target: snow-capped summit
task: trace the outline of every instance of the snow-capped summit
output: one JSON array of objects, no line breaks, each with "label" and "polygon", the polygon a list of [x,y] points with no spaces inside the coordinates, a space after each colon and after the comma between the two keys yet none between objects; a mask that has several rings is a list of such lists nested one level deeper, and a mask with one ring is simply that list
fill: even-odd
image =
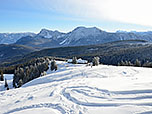
[{"label": "snow-capped summit", "polygon": [[98,35],[102,33],[102,32],[104,32],[99,29],[95,27],[88,28],[84,27],[79,27],[75,28],[72,32],[73,34],[81,36],[85,36],[94,35]]},{"label": "snow-capped summit", "polygon": [[54,31],[46,29],[42,29],[37,35],[42,36],[45,38],[54,38],[52,39],[57,38],[59,38],[64,36],[64,33],[62,33],[56,30]]},{"label": "snow-capped summit", "polygon": [[76,28],[72,31],[66,34],[68,35],[65,36],[65,40],[62,42],[61,43],[61,44],[66,45],[83,45],[85,42],[85,45],[91,44],[93,43],[94,44],[93,42],[99,41],[99,37],[100,39],[102,35],[104,37],[107,33],[103,31],[102,31],[99,29],[95,27],[90,28],[82,27],[78,27]]}]

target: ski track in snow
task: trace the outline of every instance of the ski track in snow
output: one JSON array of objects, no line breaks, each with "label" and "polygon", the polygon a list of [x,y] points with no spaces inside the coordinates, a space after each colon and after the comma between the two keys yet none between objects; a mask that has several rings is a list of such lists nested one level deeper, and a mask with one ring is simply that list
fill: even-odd
[{"label": "ski track in snow", "polygon": [[9,114],[20,111],[28,109],[40,108],[44,107],[43,108],[45,107],[46,108],[51,108],[55,109],[59,111],[63,114],[65,114],[66,113],[64,109],[57,104],[47,103],[43,103],[39,104],[36,104],[28,106],[26,106],[14,109],[4,113],[5,114]]},{"label": "ski track in snow", "polygon": [[[152,102],[148,103],[130,103],[136,100],[149,99],[151,99],[152,97],[152,90],[140,90],[124,91],[111,91],[111,92],[107,90],[103,90],[96,88],[94,88],[86,86],[79,86],[81,87],[76,86],[75,87],[71,87],[65,88],[62,92],[63,96],[67,98],[69,100],[79,105],[87,106],[100,107],[116,106],[125,105],[133,105],[152,106]],[[92,102],[94,103],[81,101],[75,97],[71,95],[72,91],[74,91],[79,94],[82,94],[85,99],[86,95],[88,99],[89,96],[90,98],[93,97],[97,99],[97,100],[102,99],[106,100],[107,102],[115,100],[113,101],[115,102],[109,103],[105,103],[105,101],[101,102],[102,103],[98,103]],[[107,97],[105,97],[92,95],[93,94],[95,93],[89,93],[92,91],[96,91],[94,92],[97,93],[103,94],[101,95],[105,94],[103,95]],[[113,96],[118,96],[119,94],[125,96],[127,97],[124,97],[118,97],[114,98]],[[130,95],[134,95],[134,94],[139,96],[135,97],[128,97],[126,96]],[[129,100],[129,102],[127,103],[122,102],[122,104],[121,101],[117,101],[117,100],[121,100],[124,101]],[[121,103],[118,103],[116,102],[120,102]],[[144,95],[144,96],[142,95],[143,93]]]},{"label": "ski track in snow", "polygon": [[[86,65],[73,65],[62,62],[59,62],[59,70],[55,72],[48,71],[48,75],[41,77],[30,82],[26,84],[21,88],[8,91],[0,91],[0,102],[3,103],[7,100],[9,102],[3,105],[0,105],[0,109],[6,106],[6,107],[11,106],[11,102],[17,106],[11,107],[6,111],[1,114],[10,114],[30,109],[45,108],[54,109],[58,111],[63,114],[85,114],[89,113],[90,108],[98,108],[96,109],[106,108],[127,106],[134,107],[134,106],[139,107],[151,107],[144,110],[140,109],[134,112],[134,114],[152,114],[152,88],[145,88],[151,86],[152,84],[148,79],[148,83],[140,80],[139,82],[135,81],[141,78],[141,74],[144,70],[139,71],[142,68],[124,67],[119,68],[111,66],[89,67],[84,66]],[[128,89],[109,89],[109,86],[105,87],[104,86],[106,80],[110,84],[107,80],[111,80],[109,79],[114,79],[114,81],[118,80],[121,86],[121,80],[118,79],[122,79],[129,82],[126,84],[130,84],[133,80],[133,85],[127,85]],[[101,80],[103,80],[97,84],[91,82]],[[122,82],[122,87],[125,87],[126,85]],[[141,86],[147,86],[144,88],[139,88]],[[43,102],[37,100],[41,99],[41,97]],[[104,89],[101,89],[103,85]],[[137,88],[131,88],[136,86]],[[23,104],[27,101],[28,103]],[[112,86],[116,84],[116,82]],[[119,83],[116,87],[118,87]],[[15,96],[18,95],[18,97]],[[30,104],[31,101],[31,106]],[[105,112],[100,112],[103,113]]]},{"label": "ski track in snow", "polygon": [[138,113],[139,114],[152,114],[152,111],[146,111],[148,112]]}]

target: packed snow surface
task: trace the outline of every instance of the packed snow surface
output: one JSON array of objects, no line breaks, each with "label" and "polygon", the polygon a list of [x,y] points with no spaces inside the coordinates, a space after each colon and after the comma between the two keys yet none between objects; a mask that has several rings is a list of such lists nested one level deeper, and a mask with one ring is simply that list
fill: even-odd
[{"label": "packed snow surface", "polygon": [[101,65],[92,67],[84,64],[77,65],[73,65],[65,62],[57,62],[58,66],[58,71],[51,71],[49,70],[47,75],[36,79],[26,84],[20,88],[16,89],[11,89],[7,91],[0,91],[0,114],[34,114],[32,113],[39,114],[151,114],[152,112],[152,69],[148,68],[128,67],[121,67]]}]

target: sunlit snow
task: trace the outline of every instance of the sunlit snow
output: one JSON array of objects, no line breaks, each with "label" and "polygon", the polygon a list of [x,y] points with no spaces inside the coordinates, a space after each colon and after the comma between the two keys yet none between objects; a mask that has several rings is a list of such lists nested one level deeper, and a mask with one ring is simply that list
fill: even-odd
[{"label": "sunlit snow", "polygon": [[91,67],[84,64],[77,64],[75,65],[64,62],[57,62],[58,66],[58,71],[48,71],[48,74],[42,77],[36,79],[24,85],[20,88],[16,89],[11,89],[7,91],[0,91],[0,113],[3,114],[33,114],[31,113],[40,114],[100,114],[148,114],[152,113],[152,69],[148,68],[113,66],[102,65]]}]

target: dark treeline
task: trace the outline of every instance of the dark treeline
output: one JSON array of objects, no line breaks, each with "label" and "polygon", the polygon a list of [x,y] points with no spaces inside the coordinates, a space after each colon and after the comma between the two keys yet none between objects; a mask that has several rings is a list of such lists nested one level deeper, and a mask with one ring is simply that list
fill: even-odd
[{"label": "dark treeline", "polygon": [[129,66],[142,67],[147,67],[152,68],[152,62],[147,61],[143,63],[137,59],[133,62],[127,61],[120,61],[122,62],[118,63],[118,66]]},{"label": "dark treeline", "polygon": [[10,62],[11,63],[8,62],[4,64],[0,64],[0,73],[1,71],[5,74],[14,74],[15,69],[17,69],[17,67],[27,66],[31,63],[32,63],[36,62],[34,60],[37,58],[43,58],[41,57],[46,58],[49,58],[51,61],[53,59],[62,61],[66,61],[68,59],[56,57],[45,56],[41,56],[39,57],[24,58],[19,60],[18,60]]}]

